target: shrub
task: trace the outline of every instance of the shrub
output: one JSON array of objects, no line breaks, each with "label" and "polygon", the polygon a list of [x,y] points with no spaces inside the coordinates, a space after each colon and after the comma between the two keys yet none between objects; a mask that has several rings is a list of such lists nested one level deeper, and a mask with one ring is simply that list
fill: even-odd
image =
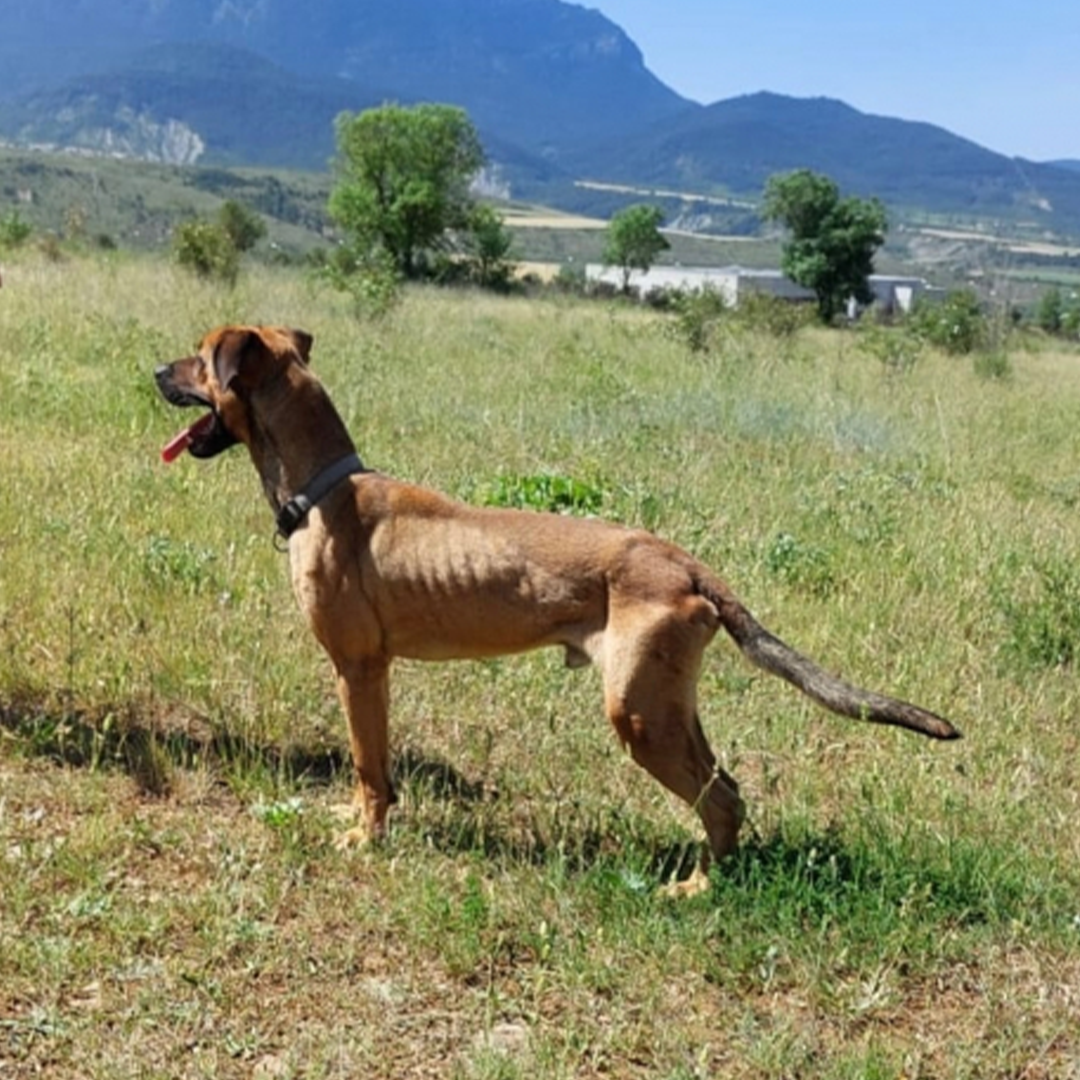
[{"label": "shrub", "polygon": [[909,320],[911,330],[926,342],[953,355],[970,354],[986,342],[989,336],[987,320],[976,295],[970,288],[951,291],[944,300],[939,302],[921,300],[915,306]]},{"label": "shrub", "polygon": [[814,310],[810,305],[794,302],[763,292],[752,291],[740,300],[736,310],[740,322],[747,327],[761,331],[778,338],[792,337],[798,330],[812,321]]},{"label": "shrub", "polygon": [[0,219],[0,249],[13,249],[21,246],[28,240],[32,233],[32,226],[21,218],[17,210],[13,210]]},{"label": "shrub", "polygon": [[221,225],[203,220],[194,220],[177,226],[173,236],[173,252],[178,264],[203,278],[221,280],[231,285],[235,283],[239,269],[239,252],[228,233]]},{"label": "shrub", "polygon": [[714,288],[705,287],[680,293],[674,301],[676,335],[694,352],[702,352],[708,349],[717,326],[727,310],[727,304],[723,295]]},{"label": "shrub", "polygon": [[584,267],[565,263],[560,266],[551,284],[557,291],[576,296],[584,296],[587,291],[587,281]]},{"label": "shrub", "polygon": [[1064,308],[1061,291],[1058,287],[1054,286],[1042,294],[1036,310],[1036,323],[1040,329],[1050,334],[1057,334],[1061,331]]},{"label": "shrub", "polygon": [[858,346],[863,353],[881,363],[886,371],[892,373],[905,373],[915,366],[923,350],[923,342],[921,338],[906,327],[894,328],[866,322],[860,324],[858,332]]},{"label": "shrub", "polygon": [[354,313],[359,317],[382,317],[395,305],[400,296],[401,280],[390,257],[377,249],[362,253],[350,245],[340,245],[321,260],[315,271],[317,277],[350,296],[354,305]]},{"label": "shrub", "polygon": [[226,200],[219,209],[217,223],[229,238],[238,253],[250,251],[266,234],[267,230],[264,222],[257,214],[235,200]]}]

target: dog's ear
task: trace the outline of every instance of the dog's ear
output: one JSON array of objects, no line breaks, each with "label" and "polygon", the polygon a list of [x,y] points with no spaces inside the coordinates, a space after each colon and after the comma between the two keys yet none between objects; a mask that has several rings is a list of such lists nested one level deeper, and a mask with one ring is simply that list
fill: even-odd
[{"label": "dog's ear", "polygon": [[305,366],[310,364],[310,354],[313,343],[313,336],[305,331],[292,328],[286,328],[281,331],[291,342],[298,356]]},{"label": "dog's ear", "polygon": [[215,376],[222,391],[228,391],[232,383],[244,373],[245,363],[254,351],[263,346],[258,335],[250,330],[236,329],[224,333],[216,344],[213,355],[213,364]]}]

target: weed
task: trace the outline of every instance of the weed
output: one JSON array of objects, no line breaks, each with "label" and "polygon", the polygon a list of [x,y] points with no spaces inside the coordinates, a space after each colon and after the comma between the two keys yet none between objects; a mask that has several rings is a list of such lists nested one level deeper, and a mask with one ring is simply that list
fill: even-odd
[{"label": "weed", "polygon": [[606,487],[600,482],[592,482],[557,474],[543,473],[527,475],[499,475],[482,494],[484,504],[540,511],[560,512],[587,515],[599,513],[607,496]]},{"label": "weed", "polygon": [[766,567],[772,575],[790,585],[804,587],[814,595],[825,596],[834,588],[835,580],[827,552],[818,547],[801,543],[789,533],[779,533],[766,552]]}]

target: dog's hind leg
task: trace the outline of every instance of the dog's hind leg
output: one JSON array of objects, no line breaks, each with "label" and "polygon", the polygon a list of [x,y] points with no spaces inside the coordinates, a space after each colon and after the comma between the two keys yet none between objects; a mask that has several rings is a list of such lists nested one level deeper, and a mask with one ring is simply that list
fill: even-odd
[{"label": "dog's hind leg", "polygon": [[354,804],[361,816],[361,824],[338,837],[337,846],[345,847],[380,838],[385,834],[388,809],[397,801],[391,783],[388,725],[389,699],[389,662],[382,658],[337,663],[337,690],[349,726],[350,748],[355,780]]},{"label": "dog's hind leg", "polygon": [[702,821],[712,855],[718,859],[734,852],[745,809],[735,781],[720,768],[699,723],[696,708],[696,682],[702,651],[712,635],[711,629],[671,613],[641,632],[611,643],[608,662],[604,664],[605,704],[608,717],[633,759],[658,781],[692,807]]}]

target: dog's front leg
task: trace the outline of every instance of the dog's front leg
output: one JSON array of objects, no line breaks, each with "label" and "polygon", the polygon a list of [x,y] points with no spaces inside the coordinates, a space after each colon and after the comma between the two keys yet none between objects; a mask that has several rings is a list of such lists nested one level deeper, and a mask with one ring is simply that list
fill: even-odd
[{"label": "dog's front leg", "polygon": [[389,661],[384,658],[364,658],[359,660],[335,662],[338,694],[348,722],[351,754],[355,778],[354,806],[361,816],[360,824],[342,834],[336,843],[340,849],[382,838],[385,832],[388,811],[396,799],[391,783],[388,726],[389,694]]}]

